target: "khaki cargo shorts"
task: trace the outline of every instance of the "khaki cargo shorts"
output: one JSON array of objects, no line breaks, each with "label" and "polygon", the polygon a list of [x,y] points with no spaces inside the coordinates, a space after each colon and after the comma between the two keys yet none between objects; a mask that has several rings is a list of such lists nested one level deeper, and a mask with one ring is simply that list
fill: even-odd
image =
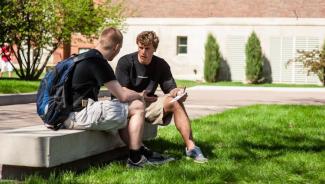
[{"label": "khaki cargo shorts", "polygon": [[163,106],[164,102],[167,97],[167,95],[162,96],[158,97],[157,101],[152,103],[146,107],[145,112],[145,121],[156,125],[160,125],[164,126],[169,124],[170,123],[173,116],[173,113],[167,113],[164,114]]},{"label": "khaki cargo shorts", "polygon": [[74,112],[70,113],[69,117],[64,123],[65,127],[68,129],[98,130],[99,131],[117,130],[123,128],[127,125],[128,111],[128,104],[119,102],[117,99],[111,100],[97,101],[91,100],[93,99],[88,99],[87,106],[79,112]]}]

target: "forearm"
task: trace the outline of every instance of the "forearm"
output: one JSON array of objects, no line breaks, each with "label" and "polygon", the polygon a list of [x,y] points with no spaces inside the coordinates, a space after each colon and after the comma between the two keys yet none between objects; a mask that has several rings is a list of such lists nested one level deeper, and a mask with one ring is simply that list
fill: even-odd
[{"label": "forearm", "polygon": [[143,100],[143,95],[142,97],[141,93],[138,93],[132,90],[130,90],[127,88],[123,87],[123,89],[125,92],[126,95],[127,93],[125,101],[126,100],[128,102],[130,102],[136,100]]},{"label": "forearm", "polygon": [[122,86],[115,80],[107,83],[105,83],[105,85],[108,89],[119,101],[124,102],[130,102],[136,100],[141,100],[143,99],[141,95],[134,91],[128,89],[124,87],[120,87]]}]

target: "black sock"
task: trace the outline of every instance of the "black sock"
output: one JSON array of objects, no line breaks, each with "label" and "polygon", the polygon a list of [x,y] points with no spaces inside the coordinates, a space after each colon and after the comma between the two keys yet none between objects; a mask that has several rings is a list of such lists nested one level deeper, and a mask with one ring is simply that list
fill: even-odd
[{"label": "black sock", "polygon": [[141,160],[142,152],[141,154],[141,149],[135,150],[131,150],[130,148],[129,153],[129,157],[133,163],[136,163],[140,161]]},{"label": "black sock", "polygon": [[140,150],[143,155],[147,158],[150,158],[153,154],[153,152],[149,149],[144,146],[141,146]]}]

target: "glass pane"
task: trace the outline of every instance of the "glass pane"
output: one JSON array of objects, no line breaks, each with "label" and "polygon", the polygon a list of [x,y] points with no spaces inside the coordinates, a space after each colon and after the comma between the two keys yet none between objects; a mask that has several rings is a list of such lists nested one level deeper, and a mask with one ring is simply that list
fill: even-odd
[{"label": "glass pane", "polygon": [[187,36],[178,36],[177,39],[177,54],[187,54]]},{"label": "glass pane", "polygon": [[89,48],[79,48],[79,54],[86,52],[91,49]]},{"label": "glass pane", "polygon": [[179,44],[182,45],[187,45],[187,37],[179,37]]},{"label": "glass pane", "polygon": [[180,46],[179,48],[179,52],[177,53],[182,54],[186,54],[187,52],[187,46]]}]

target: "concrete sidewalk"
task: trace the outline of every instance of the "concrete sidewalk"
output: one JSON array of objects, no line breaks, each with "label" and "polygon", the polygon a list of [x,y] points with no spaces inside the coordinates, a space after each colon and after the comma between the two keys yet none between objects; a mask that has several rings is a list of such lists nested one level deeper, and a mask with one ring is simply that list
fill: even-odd
[{"label": "concrete sidewalk", "polygon": [[[226,87],[204,86],[197,86],[187,89],[189,95],[185,105],[191,119],[196,118],[210,114],[221,112],[228,109],[255,104],[306,104],[325,105],[325,89],[321,88],[281,88],[259,87]],[[36,107],[34,103],[30,103],[28,104],[21,104],[0,106],[0,129],[12,129],[16,128],[42,124],[41,120],[36,113]],[[9,98],[14,98],[13,96]]]}]

